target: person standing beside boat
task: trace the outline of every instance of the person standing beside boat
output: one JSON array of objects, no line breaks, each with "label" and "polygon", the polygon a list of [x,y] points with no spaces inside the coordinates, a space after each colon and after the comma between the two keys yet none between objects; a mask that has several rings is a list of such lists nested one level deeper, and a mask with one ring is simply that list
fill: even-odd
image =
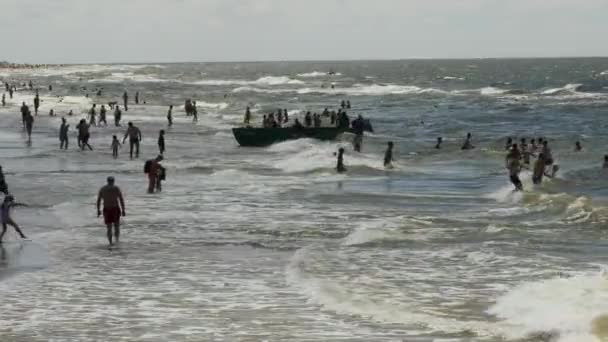
[{"label": "person standing beside boat", "polygon": [[357,152],[361,152],[362,142],[363,142],[364,126],[364,121],[361,115],[359,115],[352,123],[352,128],[353,132],[355,135],[355,137],[353,141],[354,150]]},{"label": "person standing beside boat", "polygon": [[248,126],[250,125],[251,117],[250,107],[248,106],[247,105],[244,119],[244,123],[247,127]]}]

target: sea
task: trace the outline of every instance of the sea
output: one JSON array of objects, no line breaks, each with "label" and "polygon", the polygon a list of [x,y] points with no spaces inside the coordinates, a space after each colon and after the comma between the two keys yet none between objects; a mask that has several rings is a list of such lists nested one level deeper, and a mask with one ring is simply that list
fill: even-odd
[{"label": "sea", "polygon": [[[10,226],[0,252],[0,342],[71,341],[402,341],[423,342],[498,341],[552,341],[565,342],[608,341],[608,171],[601,168],[608,143],[608,58],[574,58],[570,59],[508,59],[142,64],[95,64],[0,70],[0,81],[18,84],[17,92],[0,111],[0,160],[11,194],[30,207],[15,207],[11,215],[32,241],[22,242]],[[280,108],[289,110],[291,120],[309,111],[337,110],[344,99],[351,102],[348,116],[370,118],[375,132],[366,134],[361,154],[352,150],[352,135],[345,134],[335,141],[293,140],[261,148],[239,147],[230,129],[241,126],[246,106],[251,107],[254,125],[261,125],[262,116]],[[547,138],[559,170],[556,177],[534,186],[529,170],[521,172],[524,191],[515,193],[505,166],[505,143],[508,138]],[[96,195],[108,176],[114,176],[127,201],[120,246],[108,251],[103,221],[96,216]],[[112,111],[108,112],[109,127],[91,127],[91,151],[79,151],[74,127],[92,105],[118,101],[127,90],[131,101],[120,128],[112,125]],[[167,178],[162,193],[148,194],[143,162],[158,155],[157,140],[160,129],[165,129]],[[141,158],[130,161],[126,145],[113,160],[110,147],[113,134],[122,139],[129,120],[142,130]],[[23,101],[33,107],[34,93],[22,85],[31,80],[40,93],[41,105],[29,144],[22,128],[19,107]],[[70,123],[70,148],[59,150],[58,130],[62,116]],[[187,117],[183,108],[186,98],[198,102],[199,122]],[[395,142],[393,169],[382,166],[387,142]],[[336,151],[344,146],[346,174],[336,173]],[[476,149],[463,151],[461,145],[470,131]],[[174,104],[174,126],[167,127],[167,109]],[[441,150],[434,147],[438,136],[444,140]],[[584,150],[575,153],[575,142],[580,141]],[[138,91],[140,104],[132,102]]]}]

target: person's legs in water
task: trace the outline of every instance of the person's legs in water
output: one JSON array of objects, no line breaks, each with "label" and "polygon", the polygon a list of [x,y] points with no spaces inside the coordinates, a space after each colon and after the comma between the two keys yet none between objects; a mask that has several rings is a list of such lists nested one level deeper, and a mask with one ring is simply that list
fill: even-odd
[{"label": "person's legs in water", "polygon": [[119,224],[118,222],[114,224],[114,232],[115,242],[118,243],[119,243],[120,233],[120,222]]},{"label": "person's legs in water", "polygon": [[2,241],[2,239],[7,230],[7,225],[6,223],[2,223],[2,232],[0,234],[0,244]]},{"label": "person's legs in water", "polygon": [[106,225],[107,231],[107,237],[109,244],[109,245],[113,245],[112,234],[112,224],[110,223]]},{"label": "person's legs in water", "polygon": [[516,189],[516,190],[520,191],[523,190],[523,187],[521,182],[518,176],[519,175],[511,175],[510,178],[511,181],[514,185]]},{"label": "person's legs in water", "polygon": [[3,231],[1,235],[0,236],[0,241],[2,240],[2,236],[3,236],[6,230],[6,226],[8,225],[12,226],[22,239],[26,239],[26,237],[23,233],[18,225],[10,218],[9,219],[8,218],[4,224],[3,222]]},{"label": "person's legs in water", "polygon": [[160,175],[157,178],[156,184],[156,188],[157,192],[161,192],[162,190],[161,180]]},{"label": "person's legs in water", "polygon": [[130,140],[130,159],[133,159],[133,152],[134,144],[134,140]]},{"label": "person's legs in water", "polygon": [[154,193],[155,186],[156,182],[156,177],[152,175],[152,177],[149,173],[149,180],[148,193]]},{"label": "person's legs in water", "polygon": [[139,156],[139,140],[137,140],[135,142],[136,151],[135,153],[137,159]]}]

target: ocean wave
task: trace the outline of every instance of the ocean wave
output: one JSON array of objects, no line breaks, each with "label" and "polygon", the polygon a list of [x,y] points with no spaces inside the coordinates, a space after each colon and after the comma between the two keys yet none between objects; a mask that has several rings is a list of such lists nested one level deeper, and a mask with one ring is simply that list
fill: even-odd
[{"label": "ocean wave", "polygon": [[373,96],[388,95],[415,94],[443,94],[447,93],[446,91],[434,88],[423,88],[416,86],[389,84],[374,84],[368,85],[360,84],[356,84],[348,88],[302,88],[297,90],[297,94],[309,94],[313,93],[330,94],[341,94],[355,96],[360,96],[369,95]]},{"label": "ocean wave", "polygon": [[[334,170],[336,163],[336,156],[333,154],[346,143],[319,142],[308,139],[300,139],[272,145],[269,150],[278,152],[289,152],[289,156],[283,156],[272,165],[276,168],[289,173],[301,173],[318,171],[323,170]],[[359,153],[352,154],[348,152],[348,148],[344,158],[344,162],[347,169],[362,167],[375,170],[385,170],[381,159]]]},{"label": "ocean wave", "polygon": [[332,75],[326,72],[313,71],[313,72],[297,74],[298,77],[311,78],[317,77],[332,76],[340,76],[343,74],[339,73],[335,73]]},{"label": "ocean wave", "polygon": [[597,341],[608,338],[608,278],[604,272],[594,274],[580,274],[567,278],[560,277],[524,283],[515,287],[497,299],[495,304],[487,311],[501,320],[500,325],[510,326],[508,339],[518,339],[541,335],[552,336],[552,340],[563,341]]},{"label": "ocean wave", "polygon": [[451,333],[472,332],[481,336],[498,335],[502,333],[501,329],[492,323],[458,320],[440,316],[428,314],[418,310],[415,304],[406,302],[374,300],[365,291],[355,290],[341,281],[317,277],[307,272],[307,266],[312,256],[313,246],[297,250],[286,269],[286,276],[288,284],[299,289],[308,297],[310,301],[328,310],[341,314],[357,317],[364,317],[375,321],[402,324],[418,327],[422,331],[429,329],[434,329]]},{"label": "ocean wave", "polygon": [[189,84],[198,85],[215,85],[219,86],[228,85],[260,85],[264,86],[285,85],[293,85],[304,84],[304,82],[300,80],[293,79],[289,77],[285,76],[265,76],[253,81],[247,80],[231,79],[233,80],[204,80],[192,82]]},{"label": "ocean wave", "polygon": [[108,76],[103,78],[93,79],[88,80],[87,82],[92,83],[120,83],[128,81],[130,82],[147,83],[159,83],[172,82],[172,80],[162,79],[158,78],[153,75],[136,74],[132,72],[115,72]]},{"label": "ocean wave", "polygon": [[484,87],[479,90],[479,94],[489,96],[494,95],[502,95],[507,93],[509,91],[508,90],[495,87]]},{"label": "ocean wave", "polygon": [[297,90],[293,89],[275,89],[261,88],[246,86],[242,86],[244,87],[239,87],[232,90],[233,93],[255,92],[258,93],[285,93],[294,92]]},{"label": "ocean wave", "polygon": [[451,80],[464,81],[465,79],[464,77],[452,76],[441,76],[443,77],[438,77],[439,79],[446,80]]},{"label": "ocean wave", "polygon": [[541,95],[564,95],[576,93],[578,89],[583,85],[581,84],[568,84],[563,87],[559,88],[555,88],[547,89],[541,92]]}]

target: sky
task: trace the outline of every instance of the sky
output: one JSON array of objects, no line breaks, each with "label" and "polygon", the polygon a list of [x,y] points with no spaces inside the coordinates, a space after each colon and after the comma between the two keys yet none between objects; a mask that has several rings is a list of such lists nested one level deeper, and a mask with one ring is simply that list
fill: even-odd
[{"label": "sky", "polygon": [[0,60],[29,63],[166,62],[390,59],[426,58],[553,57],[578,56],[608,56],[608,0],[100,0],[1,0],[0,5]]}]

